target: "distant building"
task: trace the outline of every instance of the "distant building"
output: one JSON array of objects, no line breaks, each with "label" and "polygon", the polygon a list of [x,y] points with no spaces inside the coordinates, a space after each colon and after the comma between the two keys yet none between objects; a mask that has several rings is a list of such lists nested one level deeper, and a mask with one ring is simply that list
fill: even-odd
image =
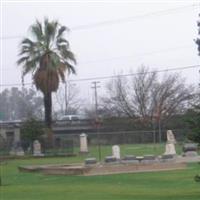
[{"label": "distant building", "polygon": [[16,124],[16,121],[15,123],[9,122],[0,122],[0,140],[7,141],[5,142],[9,145],[13,145],[11,144],[16,143],[20,142],[20,129],[19,125]]}]

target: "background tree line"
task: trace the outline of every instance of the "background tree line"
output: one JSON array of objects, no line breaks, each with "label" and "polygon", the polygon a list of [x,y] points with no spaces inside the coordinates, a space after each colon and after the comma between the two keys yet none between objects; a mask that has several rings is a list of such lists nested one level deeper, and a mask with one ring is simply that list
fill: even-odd
[{"label": "background tree line", "polygon": [[20,90],[18,88],[14,87],[12,88],[3,90],[0,94],[0,120],[19,120],[26,119],[31,117],[35,117],[41,119],[42,119],[43,115],[43,99],[39,96],[38,95],[36,91],[32,89],[28,89],[24,88]]},{"label": "background tree line", "polygon": [[[160,75],[155,69],[152,73],[147,67],[141,66],[143,67],[138,68],[136,75],[128,77],[118,75],[115,79],[108,81],[104,90],[107,93],[99,94],[99,99],[98,114],[101,118],[110,119],[117,118],[122,120],[122,118],[129,119],[129,122],[133,123],[145,128],[151,128],[161,123],[163,128],[170,124],[170,119],[176,119],[177,123],[181,117],[191,110],[193,105],[197,103],[198,95],[198,91],[194,86],[187,84],[180,74],[176,73],[167,73]],[[1,120],[12,120],[25,119],[28,117],[35,117],[40,119],[44,116],[43,101],[42,97],[32,88],[28,89],[24,88],[20,90],[17,88],[11,88],[10,90],[6,89],[0,93],[0,105]],[[85,100],[81,100],[79,92],[80,90],[77,85],[67,87],[67,92],[64,84],[58,91],[53,100],[53,119],[56,120],[60,116],[66,114],[79,114],[80,108],[89,118],[93,118],[95,111],[93,106],[88,103],[88,106],[84,108],[80,104]]]}]

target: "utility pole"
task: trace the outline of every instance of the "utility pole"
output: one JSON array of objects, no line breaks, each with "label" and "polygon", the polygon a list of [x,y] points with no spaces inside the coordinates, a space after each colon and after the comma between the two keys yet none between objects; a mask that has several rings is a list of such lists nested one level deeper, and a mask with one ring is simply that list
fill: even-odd
[{"label": "utility pole", "polygon": [[92,88],[94,89],[95,101],[95,123],[98,139],[98,150],[99,158],[99,162],[101,162],[101,151],[100,136],[99,129],[100,123],[98,117],[98,102],[97,89],[101,87],[97,85],[101,82],[97,81],[93,81],[95,82],[92,82],[93,86]]},{"label": "utility pole", "polygon": [[95,99],[95,114],[96,120],[98,117],[98,102],[97,89],[101,87],[97,85],[101,82],[97,81],[93,81],[95,82],[92,82],[93,86],[92,88],[94,89]]},{"label": "utility pole", "polygon": [[160,114],[158,123],[159,135],[159,143],[163,142],[162,141],[162,137],[161,124],[161,116]]},{"label": "utility pole", "polygon": [[68,89],[67,91],[68,84],[69,83],[65,82],[65,101],[64,114],[66,115],[67,114],[68,100],[68,93],[67,95]]}]

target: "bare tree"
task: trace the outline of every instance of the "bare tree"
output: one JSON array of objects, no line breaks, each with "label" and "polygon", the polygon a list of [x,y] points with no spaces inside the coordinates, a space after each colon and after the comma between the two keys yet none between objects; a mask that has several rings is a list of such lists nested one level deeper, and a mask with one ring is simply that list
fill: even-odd
[{"label": "bare tree", "polygon": [[133,77],[134,78],[129,79],[126,77],[122,76],[118,76],[117,78],[110,81],[107,86],[107,92],[108,96],[106,98],[102,98],[102,102],[104,102],[104,108],[110,110],[111,115],[112,114],[118,114],[118,116],[122,116],[124,115],[133,118],[137,116],[142,118],[144,119],[148,116],[149,118],[149,113],[152,109],[152,103],[149,101],[152,96],[153,89],[156,81],[156,74],[154,73],[147,73],[147,68],[143,67],[138,70],[138,75]]},{"label": "bare tree", "polygon": [[131,78],[131,84],[130,82],[131,87],[130,94],[131,102],[134,106],[136,111],[136,115],[140,117],[144,120],[147,120],[153,113],[154,106],[155,102],[155,95],[157,91],[158,84],[157,83],[157,72],[149,73],[148,68],[147,68],[143,66],[142,67],[138,69],[137,75]]},{"label": "bare tree", "polygon": [[130,78],[120,76],[116,79],[110,81],[107,86],[107,97],[102,98],[102,101],[106,110],[112,114],[120,113],[131,118],[137,118],[141,120],[144,124],[151,124],[156,121],[157,124],[162,120],[163,122],[175,114],[181,113],[185,108],[187,102],[193,98],[193,88],[185,83],[184,79],[182,79],[180,75],[175,73],[171,74],[167,73],[160,79],[157,72],[150,72],[147,67],[142,66],[142,67],[138,69],[137,75],[133,76]]},{"label": "bare tree", "polygon": [[130,106],[129,96],[127,88],[128,87],[127,80],[124,76],[123,78],[119,76],[115,79],[110,81],[107,85],[107,90],[108,96],[101,99],[102,104],[105,111],[107,110],[107,114],[111,113],[111,115],[122,116],[127,115],[125,116],[133,117],[135,113],[135,112],[131,105]]},{"label": "bare tree", "polygon": [[58,107],[59,112],[63,115],[66,114],[76,114],[80,108],[81,106],[81,101],[79,95],[79,89],[76,85],[69,82],[68,82],[60,88],[56,94],[56,100]]},{"label": "bare tree", "polygon": [[176,114],[180,114],[184,112],[187,108],[187,103],[193,99],[194,95],[194,88],[191,86],[185,84],[185,79],[181,78],[179,74],[175,73],[176,74],[165,74],[157,89],[157,95],[155,99],[154,112],[156,115],[158,120],[162,120],[161,119],[165,120],[169,119],[172,115]]}]

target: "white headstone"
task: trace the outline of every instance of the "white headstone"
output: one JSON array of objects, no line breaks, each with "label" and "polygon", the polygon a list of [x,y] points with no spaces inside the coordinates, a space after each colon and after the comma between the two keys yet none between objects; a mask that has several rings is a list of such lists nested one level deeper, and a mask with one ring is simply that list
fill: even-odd
[{"label": "white headstone", "polygon": [[33,155],[36,156],[42,156],[43,154],[41,152],[41,145],[39,141],[37,140],[36,139],[33,143]]},{"label": "white headstone", "polygon": [[165,147],[165,151],[164,155],[176,155],[176,151],[175,146],[176,142],[173,132],[170,130],[168,130],[167,133],[167,142]]},{"label": "white headstone", "polygon": [[85,133],[82,133],[80,136],[80,153],[87,153],[88,151],[87,136]]},{"label": "white headstone", "polygon": [[112,156],[118,159],[120,159],[120,147],[118,145],[114,145],[113,147],[112,145]]},{"label": "white headstone", "polygon": [[168,143],[167,145],[166,143],[165,152],[164,154],[167,155],[176,155],[175,145],[173,144]]},{"label": "white headstone", "polygon": [[174,143],[175,145],[176,141],[174,135],[172,131],[173,130],[168,130],[167,133],[167,142],[170,143]]}]

